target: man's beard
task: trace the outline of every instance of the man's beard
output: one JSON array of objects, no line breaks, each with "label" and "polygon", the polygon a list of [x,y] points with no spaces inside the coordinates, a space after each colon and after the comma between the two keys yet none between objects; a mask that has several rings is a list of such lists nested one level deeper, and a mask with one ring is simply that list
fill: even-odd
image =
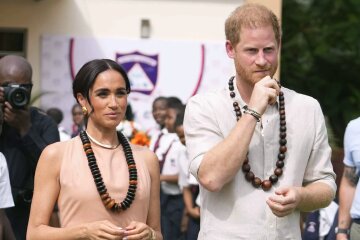
[{"label": "man's beard", "polygon": [[[250,83],[253,85],[265,77],[269,75],[272,79],[277,69],[277,64],[275,65],[270,65],[266,67],[253,70],[247,70],[239,64],[235,63],[237,64],[236,71],[238,75],[239,75],[241,80],[245,82]],[[262,73],[264,74],[259,73],[255,73],[255,71],[265,71],[268,73]]]}]

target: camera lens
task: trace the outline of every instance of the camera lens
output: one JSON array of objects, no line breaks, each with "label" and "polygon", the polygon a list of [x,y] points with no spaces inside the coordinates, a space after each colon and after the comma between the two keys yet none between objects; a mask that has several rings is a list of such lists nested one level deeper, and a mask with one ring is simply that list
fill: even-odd
[{"label": "camera lens", "polygon": [[15,94],[14,92],[13,101],[17,103],[22,103],[25,99],[26,98],[23,93],[19,92],[16,92]]},{"label": "camera lens", "polygon": [[5,100],[9,102],[14,108],[21,108],[25,106],[29,103],[30,97],[30,95],[26,89],[22,87],[6,87],[4,88],[5,92]]},{"label": "camera lens", "polygon": [[12,104],[13,102],[13,106],[17,108],[20,108],[25,106],[28,102],[27,91],[25,89],[21,88],[15,88],[10,95],[10,99],[9,99]]}]

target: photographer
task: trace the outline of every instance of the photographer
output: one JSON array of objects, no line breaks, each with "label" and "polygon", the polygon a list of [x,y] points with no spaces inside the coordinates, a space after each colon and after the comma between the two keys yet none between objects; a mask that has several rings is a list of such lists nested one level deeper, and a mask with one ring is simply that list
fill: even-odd
[{"label": "photographer", "polygon": [[16,239],[25,239],[33,188],[33,178],[37,162],[42,151],[49,144],[59,141],[59,135],[56,123],[48,116],[36,108],[29,106],[32,86],[32,69],[30,64],[23,58],[19,56],[5,56],[0,61],[0,105],[2,106],[4,114],[4,119],[3,131],[0,137],[0,151],[5,155],[9,170],[10,180],[15,207],[7,209],[6,213],[11,223]]}]

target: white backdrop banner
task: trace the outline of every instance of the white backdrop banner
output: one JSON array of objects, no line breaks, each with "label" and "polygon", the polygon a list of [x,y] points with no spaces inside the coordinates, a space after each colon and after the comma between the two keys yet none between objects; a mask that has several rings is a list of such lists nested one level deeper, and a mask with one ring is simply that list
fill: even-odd
[{"label": "white backdrop banner", "polygon": [[57,36],[47,35],[42,37],[41,44],[41,90],[43,94],[40,107],[46,110],[51,107],[58,107],[64,112],[63,126],[69,131],[72,123],[71,116],[71,107],[76,102],[72,94],[72,82],[77,72],[83,64],[93,59],[108,58],[116,61],[125,68],[130,78],[132,91],[129,96],[129,100],[135,115],[135,119],[145,131],[155,125],[151,112],[152,102],[157,96],[175,96],[179,98],[185,103],[194,94],[218,88],[226,85],[229,78],[234,72],[232,60],[226,55],[224,42],[176,41],[105,38]]}]

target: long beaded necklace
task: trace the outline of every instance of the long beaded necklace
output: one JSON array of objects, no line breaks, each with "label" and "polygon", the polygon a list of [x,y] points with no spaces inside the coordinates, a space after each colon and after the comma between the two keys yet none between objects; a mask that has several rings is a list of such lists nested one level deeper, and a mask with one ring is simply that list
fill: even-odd
[{"label": "long beaded necklace", "polygon": [[[279,143],[280,147],[279,148],[278,159],[276,163],[276,167],[274,171],[274,174],[270,176],[268,180],[262,180],[258,177],[251,171],[251,167],[249,163],[248,154],[245,159],[242,166],[242,171],[244,172],[246,180],[251,183],[255,188],[259,188],[261,186],[264,191],[268,191],[272,186],[274,184],[278,181],[278,179],[283,173],[284,162],[285,158],[285,154],[287,151],[286,143],[287,145],[286,134],[286,127],[285,104],[285,100],[284,95],[281,90],[279,93],[279,105],[280,127],[280,132],[279,136],[280,138]],[[229,86],[230,96],[232,99],[236,97],[234,90],[234,76],[230,78],[228,84]],[[237,120],[238,121],[242,115],[240,107],[238,103],[234,100],[233,105]]]},{"label": "long beaded necklace", "polygon": [[80,134],[81,142],[82,140],[84,150],[88,160],[88,164],[91,172],[98,192],[101,198],[103,203],[107,209],[109,209],[114,212],[119,212],[128,209],[134,200],[137,187],[137,170],[132,151],[130,145],[125,136],[121,132],[117,132],[118,137],[119,141],[122,146],[124,151],[129,173],[129,185],[126,197],[122,202],[117,202],[111,198],[104,183],[98,166],[96,160],[94,153],[91,147],[91,143],[86,132],[81,130]]}]

